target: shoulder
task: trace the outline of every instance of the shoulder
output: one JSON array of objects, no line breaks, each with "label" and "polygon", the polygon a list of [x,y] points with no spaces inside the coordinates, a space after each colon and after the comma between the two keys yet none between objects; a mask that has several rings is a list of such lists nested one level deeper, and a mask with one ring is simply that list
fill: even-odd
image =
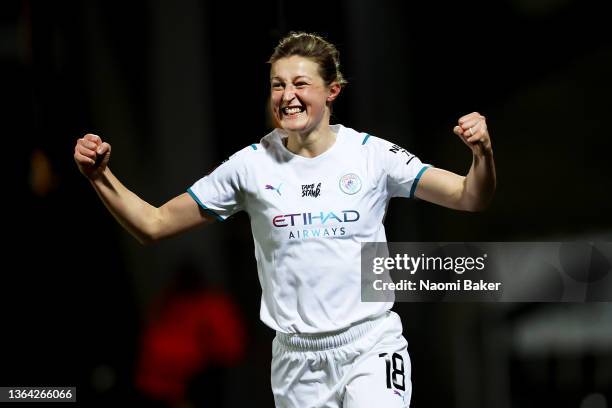
[{"label": "shoulder", "polygon": [[371,154],[378,154],[382,152],[391,150],[395,147],[399,148],[400,147],[385,139],[376,136],[368,132],[360,132],[353,129],[342,126],[342,131],[347,144],[351,145]]},{"label": "shoulder", "polygon": [[415,156],[411,153],[405,148],[399,144],[389,140],[369,134],[367,134],[363,141],[363,145],[368,147],[369,151],[374,154],[383,155],[389,155],[389,157],[394,157],[399,153],[410,156]]},{"label": "shoulder", "polygon": [[361,132],[351,128],[338,124],[336,125],[332,125],[332,129],[339,135],[341,135],[344,144],[348,146],[353,146],[361,148],[366,145],[370,139],[371,135],[366,132]]},{"label": "shoulder", "polygon": [[348,138],[354,144],[358,144],[361,150],[362,157],[367,157],[367,160],[371,161],[374,166],[386,169],[400,168],[403,163],[412,166],[421,164],[417,156],[406,149],[399,144],[366,132],[357,132],[351,129],[346,128],[350,133],[354,132],[353,137]]},{"label": "shoulder", "polygon": [[402,148],[395,143],[386,139],[369,134],[368,133],[368,137],[364,141],[364,145],[369,145],[372,149],[383,150],[387,150],[389,151],[395,149],[400,149]]},{"label": "shoulder", "polygon": [[275,143],[274,143],[278,138],[277,131],[273,130],[257,142],[252,143],[235,152],[224,161],[226,162],[230,161],[239,162],[245,162],[256,161],[272,149]]}]

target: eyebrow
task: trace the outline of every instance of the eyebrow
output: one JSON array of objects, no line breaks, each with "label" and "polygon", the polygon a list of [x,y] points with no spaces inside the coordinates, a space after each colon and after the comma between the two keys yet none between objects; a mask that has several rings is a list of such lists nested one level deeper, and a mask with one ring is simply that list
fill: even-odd
[{"label": "eyebrow", "polygon": [[[296,80],[300,78],[304,78],[310,80],[312,80],[313,79],[306,75],[299,75],[293,79]],[[283,80],[281,79],[283,78],[276,76],[269,78],[272,80]]]}]

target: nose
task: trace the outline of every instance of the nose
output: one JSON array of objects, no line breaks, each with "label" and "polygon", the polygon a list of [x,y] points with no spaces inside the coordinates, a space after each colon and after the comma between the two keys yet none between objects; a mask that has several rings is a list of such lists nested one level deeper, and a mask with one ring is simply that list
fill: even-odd
[{"label": "nose", "polygon": [[295,89],[294,85],[290,84],[286,86],[285,86],[283,94],[283,101],[288,101],[292,100],[295,96]]}]

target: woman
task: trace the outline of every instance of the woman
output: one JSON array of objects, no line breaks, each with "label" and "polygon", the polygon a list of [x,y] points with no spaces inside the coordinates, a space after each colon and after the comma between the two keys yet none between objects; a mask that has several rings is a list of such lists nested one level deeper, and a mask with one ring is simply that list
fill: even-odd
[{"label": "woman", "polygon": [[335,47],[319,36],[307,33],[292,33],[280,41],[271,57],[271,89],[270,108],[278,127],[259,142],[241,150],[182,194],[158,208],[151,206],[124,187],[109,169],[110,145],[91,133],[76,142],[74,157],[80,170],[87,178],[114,217],[142,243],[154,242],[217,219],[222,220],[241,210],[249,212],[262,291],[260,319],[278,333],[273,343],[272,387],[277,407],[404,407],[409,405],[411,393],[410,362],[399,316],[391,311],[392,302],[360,302],[360,242],[386,242],[383,219],[389,199],[395,196],[414,197],[455,209],[474,211],[486,208],[495,191],[495,174],[492,150],[485,118],[476,112],[461,117],[453,130],[472,151],[473,163],[466,177],[422,164],[418,158],[390,142],[338,125],[330,125],[331,106],[346,83],[340,71],[338,53]]}]

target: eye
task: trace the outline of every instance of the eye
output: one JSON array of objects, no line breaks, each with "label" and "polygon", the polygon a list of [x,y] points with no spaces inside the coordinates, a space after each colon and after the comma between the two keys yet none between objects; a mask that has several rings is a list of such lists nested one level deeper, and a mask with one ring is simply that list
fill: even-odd
[{"label": "eye", "polygon": [[278,82],[273,82],[271,85],[272,89],[276,90],[280,90],[283,89],[283,84]]},{"label": "eye", "polygon": [[295,84],[297,88],[303,88],[308,85],[308,83],[301,81]]}]

